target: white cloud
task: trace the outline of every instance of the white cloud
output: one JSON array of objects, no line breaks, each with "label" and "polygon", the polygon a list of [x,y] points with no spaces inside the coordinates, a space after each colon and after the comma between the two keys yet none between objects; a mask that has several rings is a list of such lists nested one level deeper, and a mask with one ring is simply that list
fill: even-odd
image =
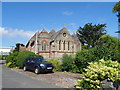
[{"label": "white cloud", "polygon": [[64,15],[69,16],[73,14],[74,13],[69,11],[65,11],[61,13]]},{"label": "white cloud", "polygon": [[0,36],[13,37],[19,37],[28,38],[32,37],[32,35],[36,32],[31,31],[27,31],[18,29],[10,29],[2,27],[0,27]]}]

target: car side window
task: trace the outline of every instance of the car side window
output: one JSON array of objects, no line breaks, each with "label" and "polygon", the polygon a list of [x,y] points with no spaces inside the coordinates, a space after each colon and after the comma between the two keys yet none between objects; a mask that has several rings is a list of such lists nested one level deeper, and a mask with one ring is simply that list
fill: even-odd
[{"label": "car side window", "polygon": [[30,58],[26,60],[28,61],[26,62],[34,62],[36,61],[32,58]]},{"label": "car side window", "polygon": [[33,58],[31,58],[31,62],[35,62]]},{"label": "car side window", "polygon": [[27,62],[30,62],[30,59],[27,59]]}]

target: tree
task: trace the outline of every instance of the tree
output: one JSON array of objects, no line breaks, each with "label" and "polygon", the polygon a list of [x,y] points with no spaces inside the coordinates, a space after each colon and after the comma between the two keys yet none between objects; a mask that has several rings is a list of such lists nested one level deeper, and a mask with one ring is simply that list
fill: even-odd
[{"label": "tree", "polygon": [[[107,54],[105,54],[102,56],[106,55],[106,58],[108,55],[111,59],[111,60],[120,62],[120,39],[116,38],[118,37],[113,37],[109,35],[103,35],[97,42],[96,47],[99,48],[101,47],[108,48],[108,50],[109,51],[105,53]],[[107,50],[103,50],[106,51]],[[109,58],[108,57],[108,59],[109,59]]]},{"label": "tree", "polygon": [[[120,29],[120,1],[116,3],[113,8],[112,12],[114,13],[118,12],[118,16],[117,14],[118,18],[119,28]],[[119,29],[116,33],[120,33],[120,31]]]},{"label": "tree", "polygon": [[101,36],[106,34],[106,30],[104,29],[106,26],[106,24],[101,24],[95,25],[97,24],[93,25],[91,24],[93,23],[87,23],[89,24],[85,24],[83,28],[81,26],[77,31],[77,35],[82,44],[82,45],[87,47],[87,49],[91,47],[94,47],[96,43],[96,42]]},{"label": "tree", "polygon": [[113,37],[109,35],[102,35],[104,36],[100,37],[96,44],[96,46],[92,48],[83,50],[76,53],[75,63],[78,68],[81,74],[84,70],[83,68],[86,68],[88,66],[89,62],[95,62],[101,59],[107,60],[118,61],[120,64],[120,41],[117,37]]},{"label": "tree", "polygon": [[116,3],[113,8],[112,12],[115,13],[119,11],[120,11],[120,1]]},{"label": "tree", "polygon": [[23,44],[17,43],[14,51],[19,51],[21,45],[22,46],[26,46]]}]

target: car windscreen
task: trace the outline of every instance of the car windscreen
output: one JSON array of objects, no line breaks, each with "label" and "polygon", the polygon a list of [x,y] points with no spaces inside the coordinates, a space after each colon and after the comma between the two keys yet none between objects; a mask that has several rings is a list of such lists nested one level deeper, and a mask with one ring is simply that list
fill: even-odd
[{"label": "car windscreen", "polygon": [[44,60],[44,58],[36,58],[36,61],[39,62],[43,62]]}]

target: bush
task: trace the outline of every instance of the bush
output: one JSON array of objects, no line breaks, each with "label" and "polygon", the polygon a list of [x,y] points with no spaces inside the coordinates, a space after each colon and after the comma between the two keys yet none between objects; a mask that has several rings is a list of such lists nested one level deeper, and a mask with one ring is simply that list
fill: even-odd
[{"label": "bush", "polygon": [[43,59],[43,56],[41,55],[36,55],[35,53],[35,57],[42,57]]},{"label": "bush", "polygon": [[78,68],[81,74],[84,70],[83,68],[86,68],[88,66],[88,62],[91,62],[97,59],[94,59],[97,57],[94,57],[94,49],[90,49],[88,50],[83,50],[76,53],[75,64]]},{"label": "bush", "polygon": [[120,56],[119,58],[120,54],[119,50],[120,48],[119,42],[120,43],[118,39],[114,37],[112,37],[108,35],[105,35],[99,39],[96,46],[93,48],[87,50],[83,50],[76,53],[76,57],[75,62],[76,66],[79,68],[80,72],[80,73],[84,72],[84,69],[82,69],[87,67],[89,62],[93,62],[97,61],[101,59],[107,60],[111,59],[112,61],[116,61],[120,62]]},{"label": "bush", "polygon": [[20,53],[16,51],[16,52],[13,53],[6,57],[6,63],[7,67],[14,68],[12,67],[17,67],[17,62],[16,58],[17,60],[17,55]]},{"label": "bush", "polygon": [[17,67],[22,68],[23,67],[23,63],[24,63],[26,57],[31,56],[40,57],[44,57],[40,55],[35,55],[35,53],[29,51],[17,52],[19,51],[14,51],[14,52],[10,54],[10,55],[6,57],[6,66],[10,68]]},{"label": "bush", "polygon": [[75,62],[75,57],[71,55],[64,54],[62,58],[62,66],[61,64],[62,68],[62,71],[73,72],[79,72],[77,66],[76,67],[74,60]]},{"label": "bush", "polygon": [[54,70],[57,71],[61,71],[61,66],[62,62],[61,62],[56,59],[49,59],[48,62],[51,62],[54,66]]},{"label": "bush", "polygon": [[115,61],[107,60],[109,61],[99,60],[99,62],[93,62],[89,63],[89,67],[88,65],[87,69],[85,69],[86,73],[85,71],[84,76],[80,81],[79,79],[76,83],[76,88],[86,89],[90,88],[88,89],[93,89],[100,88],[102,84],[101,85],[101,81],[107,79],[109,81],[114,81],[112,82],[116,81],[120,81],[120,64],[116,61]]},{"label": "bush", "polygon": [[[104,35],[97,41],[96,45],[97,43],[96,47],[100,48],[101,47],[107,48],[107,55],[105,56],[109,56],[108,58],[109,60],[109,57],[114,61],[116,61],[120,62],[120,56],[119,58],[120,54],[120,51],[119,53],[120,49],[120,39],[116,38],[118,37],[113,37],[109,35]],[[104,51],[105,51],[105,50],[104,49]],[[107,58],[106,57],[106,59],[107,59]]]},{"label": "bush", "polygon": [[17,65],[19,68],[23,68],[23,65],[26,57],[32,56],[36,56],[35,53],[28,51],[22,51],[21,53],[20,51],[17,57]]},{"label": "bush", "polygon": [[10,62],[6,64],[6,66],[11,68],[12,62]]},{"label": "bush", "polygon": [[94,54],[96,58],[97,56],[97,59],[101,59],[104,58],[102,59],[107,60],[111,59],[113,61],[119,61],[119,55],[118,57],[119,52],[118,49],[114,49],[104,46],[99,46],[95,47],[95,49]]}]

